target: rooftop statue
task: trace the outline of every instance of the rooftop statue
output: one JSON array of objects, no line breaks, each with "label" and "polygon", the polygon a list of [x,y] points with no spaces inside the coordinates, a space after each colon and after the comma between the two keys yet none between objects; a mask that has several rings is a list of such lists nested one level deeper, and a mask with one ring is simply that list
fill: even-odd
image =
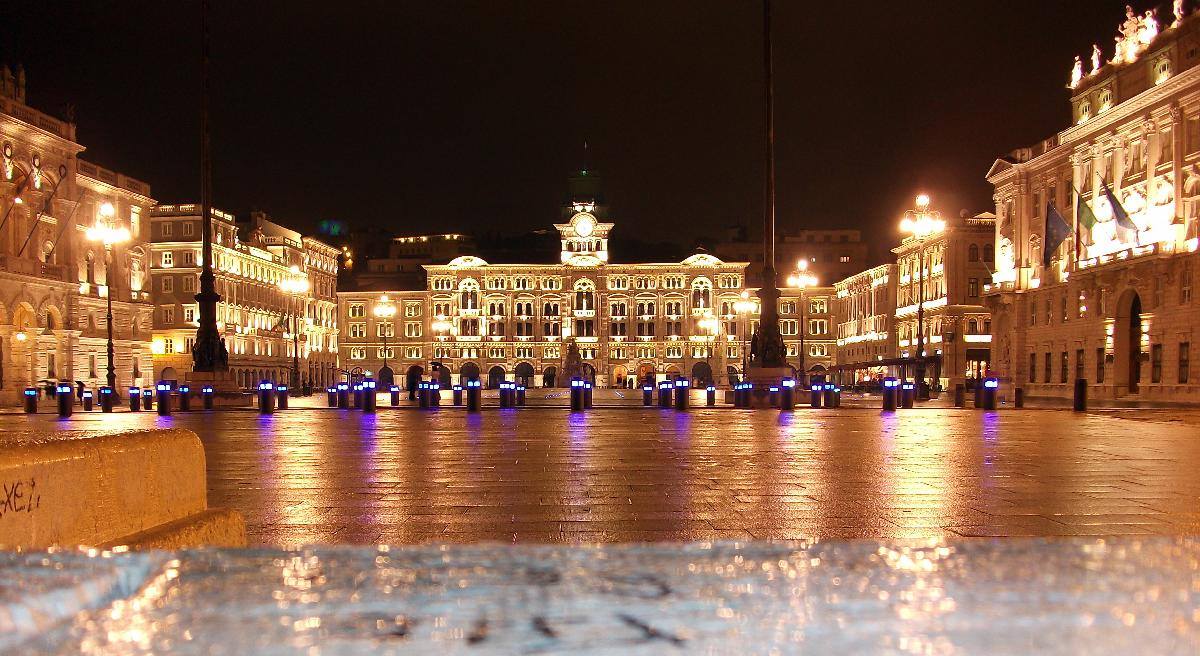
[{"label": "rooftop statue", "polygon": [[1072,69],[1069,87],[1073,89],[1077,87],[1082,79],[1083,75],[1083,67],[1081,59],[1079,56],[1075,56],[1074,64]]},{"label": "rooftop statue", "polygon": [[1185,13],[1183,0],[1174,0],[1173,5],[1173,10],[1174,20],[1171,26],[1173,28],[1178,26],[1183,20]]},{"label": "rooftop statue", "polygon": [[1102,65],[1102,57],[1100,48],[1097,44],[1093,44],[1091,59],[1091,69],[1090,74],[1094,75],[1098,72]]}]

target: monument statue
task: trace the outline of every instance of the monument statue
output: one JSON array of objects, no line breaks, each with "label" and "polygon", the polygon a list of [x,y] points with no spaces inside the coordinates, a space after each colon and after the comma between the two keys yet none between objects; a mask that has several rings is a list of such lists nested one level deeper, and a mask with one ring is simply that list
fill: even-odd
[{"label": "monument statue", "polygon": [[1078,55],[1075,57],[1070,80],[1069,87],[1073,89],[1077,87],[1082,79],[1083,75],[1083,67],[1081,59]]},{"label": "monument statue", "polygon": [[569,345],[564,364],[563,376],[561,378],[561,384],[564,386],[569,386],[572,379],[576,377],[583,378],[583,364],[580,352],[576,343],[573,339]]},{"label": "monument statue", "polygon": [[1093,44],[1091,59],[1091,69],[1090,74],[1094,75],[1098,72],[1102,64],[1102,57],[1100,48],[1097,44]]}]

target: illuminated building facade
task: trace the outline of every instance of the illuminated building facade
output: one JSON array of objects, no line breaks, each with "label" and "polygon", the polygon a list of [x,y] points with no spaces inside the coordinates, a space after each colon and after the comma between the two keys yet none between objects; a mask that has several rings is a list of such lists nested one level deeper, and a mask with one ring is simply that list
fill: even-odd
[{"label": "illuminated building facade", "polygon": [[[781,233],[777,239],[776,252],[779,263],[807,260],[811,270],[819,271],[826,280],[840,280],[861,272],[869,261],[869,244],[862,240],[861,231],[853,229],[802,229],[787,233]],[[763,259],[762,241],[747,239],[747,230],[743,227],[733,228],[727,239],[716,244],[713,252],[723,259],[750,262],[748,284],[757,285]]]},{"label": "illuminated building facade", "polygon": [[[1070,397],[1076,380],[1085,380],[1093,397],[1200,401],[1200,386],[1192,359],[1200,310],[1193,291],[1198,265],[1197,247],[1200,189],[1200,20],[1181,11],[1169,26],[1159,26],[1153,15],[1128,15],[1120,27],[1115,57],[1106,62],[1097,48],[1089,74],[1078,64],[1070,79],[1073,125],[1040,143],[996,161],[986,177],[994,186],[997,213],[995,273],[985,293],[994,315],[995,367],[1006,388],[1021,387],[1030,395]],[[1071,234],[1060,241],[1045,229],[1056,224],[1055,213],[1062,216]]]},{"label": "illuminated building facade", "polygon": [[391,237],[386,257],[369,257],[362,260],[357,271],[353,272],[353,288],[364,290],[376,289],[380,290],[393,289],[418,290],[426,288],[425,265],[449,262],[457,257],[475,254],[475,242],[471,236],[457,233]]},{"label": "illuminated building facade", "polygon": [[842,382],[857,383],[879,380],[891,373],[890,361],[897,357],[895,318],[897,291],[896,264],[885,264],[861,272],[834,283],[837,324],[836,344],[838,369],[845,372],[841,378]]},{"label": "illuminated building facade", "polygon": [[[49,116],[25,104],[24,72],[0,71],[0,322],[0,404],[18,404],[24,386],[44,386],[47,381],[81,381],[93,390],[107,381],[107,295],[113,295],[114,369],[118,386],[145,383],[150,371],[151,305],[145,288],[148,257],[145,228],[152,201],[148,184],[80,160],[75,124]],[[88,238],[98,226],[122,236],[108,245]]]},{"label": "illuminated building facade", "polygon": [[[247,388],[264,378],[279,383],[325,385],[337,378],[337,259],[339,250],[270,221],[266,215],[255,213],[241,226],[232,215],[213,208],[213,250],[216,290],[222,298],[217,307],[217,321],[229,355],[229,368],[238,384]],[[154,369],[157,379],[183,382],[192,365],[191,352],[198,320],[197,294],[201,267],[201,219],[198,205],[159,205],[151,211],[152,268],[154,300]]]},{"label": "illuminated building facade", "polygon": [[[340,344],[342,367],[354,372],[380,372],[386,364],[403,386],[411,375],[429,375],[433,363],[438,363],[447,382],[476,377],[493,387],[503,380],[518,380],[530,386],[563,386],[573,371],[601,386],[617,387],[678,376],[725,386],[742,372],[747,340],[757,316],[752,290],[745,287],[746,262],[725,262],[703,251],[676,263],[610,264],[607,238],[614,224],[605,221],[605,208],[578,197],[565,208],[564,223],[556,224],[561,244],[559,264],[491,264],[475,256],[460,256],[445,264],[426,266],[428,282],[425,291],[339,291],[339,306],[344,333]],[[790,362],[796,367],[804,343],[806,367],[822,371],[833,363],[832,287],[782,290],[782,328]],[[571,347],[578,348],[578,363],[572,361]]]}]

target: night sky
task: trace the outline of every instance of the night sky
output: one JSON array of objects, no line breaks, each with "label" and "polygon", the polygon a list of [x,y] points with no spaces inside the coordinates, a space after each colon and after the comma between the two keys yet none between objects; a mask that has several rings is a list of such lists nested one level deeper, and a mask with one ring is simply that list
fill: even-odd
[{"label": "night sky", "polygon": [[[762,221],[761,9],[758,2],[738,0],[539,2],[239,2],[212,0],[214,191],[216,205],[239,213],[258,208],[307,231],[323,218],[384,226],[400,232],[543,228],[557,219],[567,174],[584,163],[583,141],[589,142],[588,166],[602,173],[619,236],[684,241],[721,234],[727,225]],[[1067,80],[1073,57],[1098,42],[1109,57],[1124,3],[1092,0],[1059,3],[1047,0],[819,3],[775,0],[778,213],[781,228],[856,227],[894,232],[897,218],[918,191],[928,191],[943,212],[991,210],[991,190],[983,177],[995,157],[1054,134],[1069,123]],[[160,203],[195,201],[198,193],[199,1],[5,2],[0,17],[0,61],[27,67],[29,104],[56,116],[74,105],[86,159],[148,181]],[[1160,23],[1169,24],[1169,3],[1159,3]]]}]

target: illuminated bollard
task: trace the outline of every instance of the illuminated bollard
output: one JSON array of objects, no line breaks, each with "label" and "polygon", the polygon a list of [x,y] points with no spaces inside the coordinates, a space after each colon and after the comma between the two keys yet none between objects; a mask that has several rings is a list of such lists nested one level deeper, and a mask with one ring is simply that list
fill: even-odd
[{"label": "illuminated bollard", "polygon": [[982,401],[984,410],[991,411],[996,410],[996,396],[998,388],[998,379],[993,377],[989,377],[984,380],[983,388],[983,396]]},{"label": "illuminated bollard", "polygon": [[288,409],[289,397],[289,391],[287,386],[283,385],[276,386],[276,396],[277,408],[280,410],[284,410]]},{"label": "illuminated bollard", "polygon": [[417,388],[417,392],[418,408],[429,408],[428,383],[423,381],[418,383]]},{"label": "illuminated bollard", "polygon": [[915,383],[906,381],[901,386],[901,404],[903,408],[908,409],[914,408],[913,407],[916,389]]},{"label": "illuminated bollard", "polygon": [[786,411],[792,411],[794,408],[794,393],[796,381],[789,377],[785,377],[781,382],[780,405],[780,409]]},{"label": "illuminated bollard", "polygon": [[113,411],[114,397],[112,388],[108,386],[102,386],[99,391],[101,412],[110,413]]},{"label": "illuminated bollard", "polygon": [[362,409],[363,413],[371,414],[375,413],[377,409],[377,381],[367,377],[362,384],[362,392],[363,396]]},{"label": "illuminated bollard", "polygon": [[82,396],[83,410],[88,412],[92,411],[93,407],[93,393],[89,390],[85,390]]},{"label": "illuminated bollard", "polygon": [[336,387],[337,393],[337,407],[340,409],[349,409],[350,405],[350,397],[349,384],[345,382],[339,382]]},{"label": "illuminated bollard", "polygon": [[670,381],[663,381],[659,383],[658,394],[658,404],[660,408],[667,408],[671,407],[671,397],[672,385]]},{"label": "illuminated bollard", "polygon": [[178,387],[179,397],[179,410],[182,412],[190,411],[190,386],[185,385]]},{"label": "illuminated bollard", "polygon": [[397,385],[393,385],[389,388],[390,398],[390,405],[394,407],[398,406],[400,401],[400,389]]},{"label": "illuminated bollard", "polygon": [[584,381],[577,377],[570,381],[570,408],[572,412],[583,411],[583,387]]},{"label": "illuminated bollard", "polygon": [[429,401],[429,406],[432,408],[439,408],[441,399],[440,384],[439,382],[431,382],[428,389]]},{"label": "illuminated bollard", "polygon": [[269,380],[262,380],[258,387],[258,402],[260,414],[272,414],[274,410],[273,397],[274,386]]},{"label": "illuminated bollard", "polygon": [[353,409],[361,409],[363,402],[363,387],[362,383],[356,383],[352,386],[353,400]]},{"label": "illuminated bollard", "polygon": [[743,398],[745,394],[745,383],[740,383],[735,385],[733,390],[734,396],[734,408],[745,408]]},{"label": "illuminated bollard", "polygon": [[60,418],[70,417],[72,413],[73,398],[72,393],[72,386],[69,384],[59,384],[56,388],[56,397],[58,413]]},{"label": "illuminated bollard", "polygon": [[[1017,387],[1014,390],[1014,408],[1024,408],[1024,392],[1023,388]],[[1076,384],[1078,386],[1078,380]]]},{"label": "illuminated bollard", "polygon": [[822,405],[826,408],[834,408],[834,391],[835,385],[832,383],[825,383],[823,387],[823,400]]},{"label": "illuminated bollard", "polygon": [[526,405],[526,387],[523,385],[518,385],[516,390],[516,394],[517,406],[522,407]]},{"label": "illuminated bollard", "polygon": [[592,392],[593,386],[591,382],[585,381],[583,387],[584,403],[584,407],[588,409],[592,408]]},{"label": "illuminated bollard", "polygon": [[780,387],[773,385],[768,388],[769,394],[768,399],[770,407],[777,408],[779,407]]},{"label": "illuminated bollard", "polygon": [[481,408],[481,382],[478,380],[468,380],[466,390],[466,403],[468,412],[480,412]]},{"label": "illuminated bollard", "polygon": [[882,407],[885,412],[894,412],[897,408],[897,396],[899,392],[899,381],[893,377],[888,377],[883,379]]},{"label": "illuminated bollard", "polygon": [[171,416],[171,388],[170,384],[164,381],[160,381],[156,386],[157,398],[157,407],[159,416]]},{"label": "illuminated bollard", "polygon": [[965,385],[960,383],[955,385],[954,394],[954,406],[960,408],[965,407]]},{"label": "illuminated bollard", "polygon": [[452,402],[454,406],[461,406],[463,403],[463,390],[462,386],[458,385],[452,385]]},{"label": "illuminated bollard", "polygon": [[1074,384],[1073,410],[1077,412],[1085,412],[1087,409],[1087,383],[1086,379],[1077,379]]},{"label": "illuminated bollard", "polygon": [[129,387],[129,403],[130,411],[136,412],[141,410],[141,390],[137,387]]},{"label": "illuminated bollard", "polygon": [[839,386],[835,386],[834,391],[834,408],[840,408],[841,402],[841,396],[842,390]]},{"label": "illuminated bollard", "polygon": [[508,392],[508,382],[501,382],[499,385],[498,402],[501,409],[510,407]]},{"label": "illuminated bollard", "polygon": [[38,390],[33,387],[27,387],[24,391],[24,411],[27,413],[36,413],[38,406]]},{"label": "illuminated bollard", "polygon": [[214,407],[214,390],[212,386],[208,385],[204,385],[201,390],[202,398],[202,406],[204,410],[212,410]]},{"label": "illuminated bollard", "polygon": [[337,407],[337,388],[334,386],[330,386],[326,388],[327,396],[327,407],[332,408]]},{"label": "illuminated bollard", "polygon": [[679,411],[684,411],[688,410],[689,400],[689,380],[682,378],[675,380],[675,387],[674,391],[675,399],[674,408]]},{"label": "illuminated bollard", "polygon": [[716,403],[716,387],[711,385],[706,387],[706,407],[714,407]]},{"label": "illuminated bollard", "polygon": [[647,385],[642,386],[642,392],[643,406],[651,406],[653,403],[653,386]]},{"label": "illuminated bollard", "polygon": [[145,410],[151,410],[154,406],[154,398],[155,390],[151,388],[146,388],[142,390],[142,405]]},{"label": "illuminated bollard", "polygon": [[810,407],[814,409],[818,409],[822,407],[823,393],[823,387],[819,384],[812,384],[810,387]]}]

